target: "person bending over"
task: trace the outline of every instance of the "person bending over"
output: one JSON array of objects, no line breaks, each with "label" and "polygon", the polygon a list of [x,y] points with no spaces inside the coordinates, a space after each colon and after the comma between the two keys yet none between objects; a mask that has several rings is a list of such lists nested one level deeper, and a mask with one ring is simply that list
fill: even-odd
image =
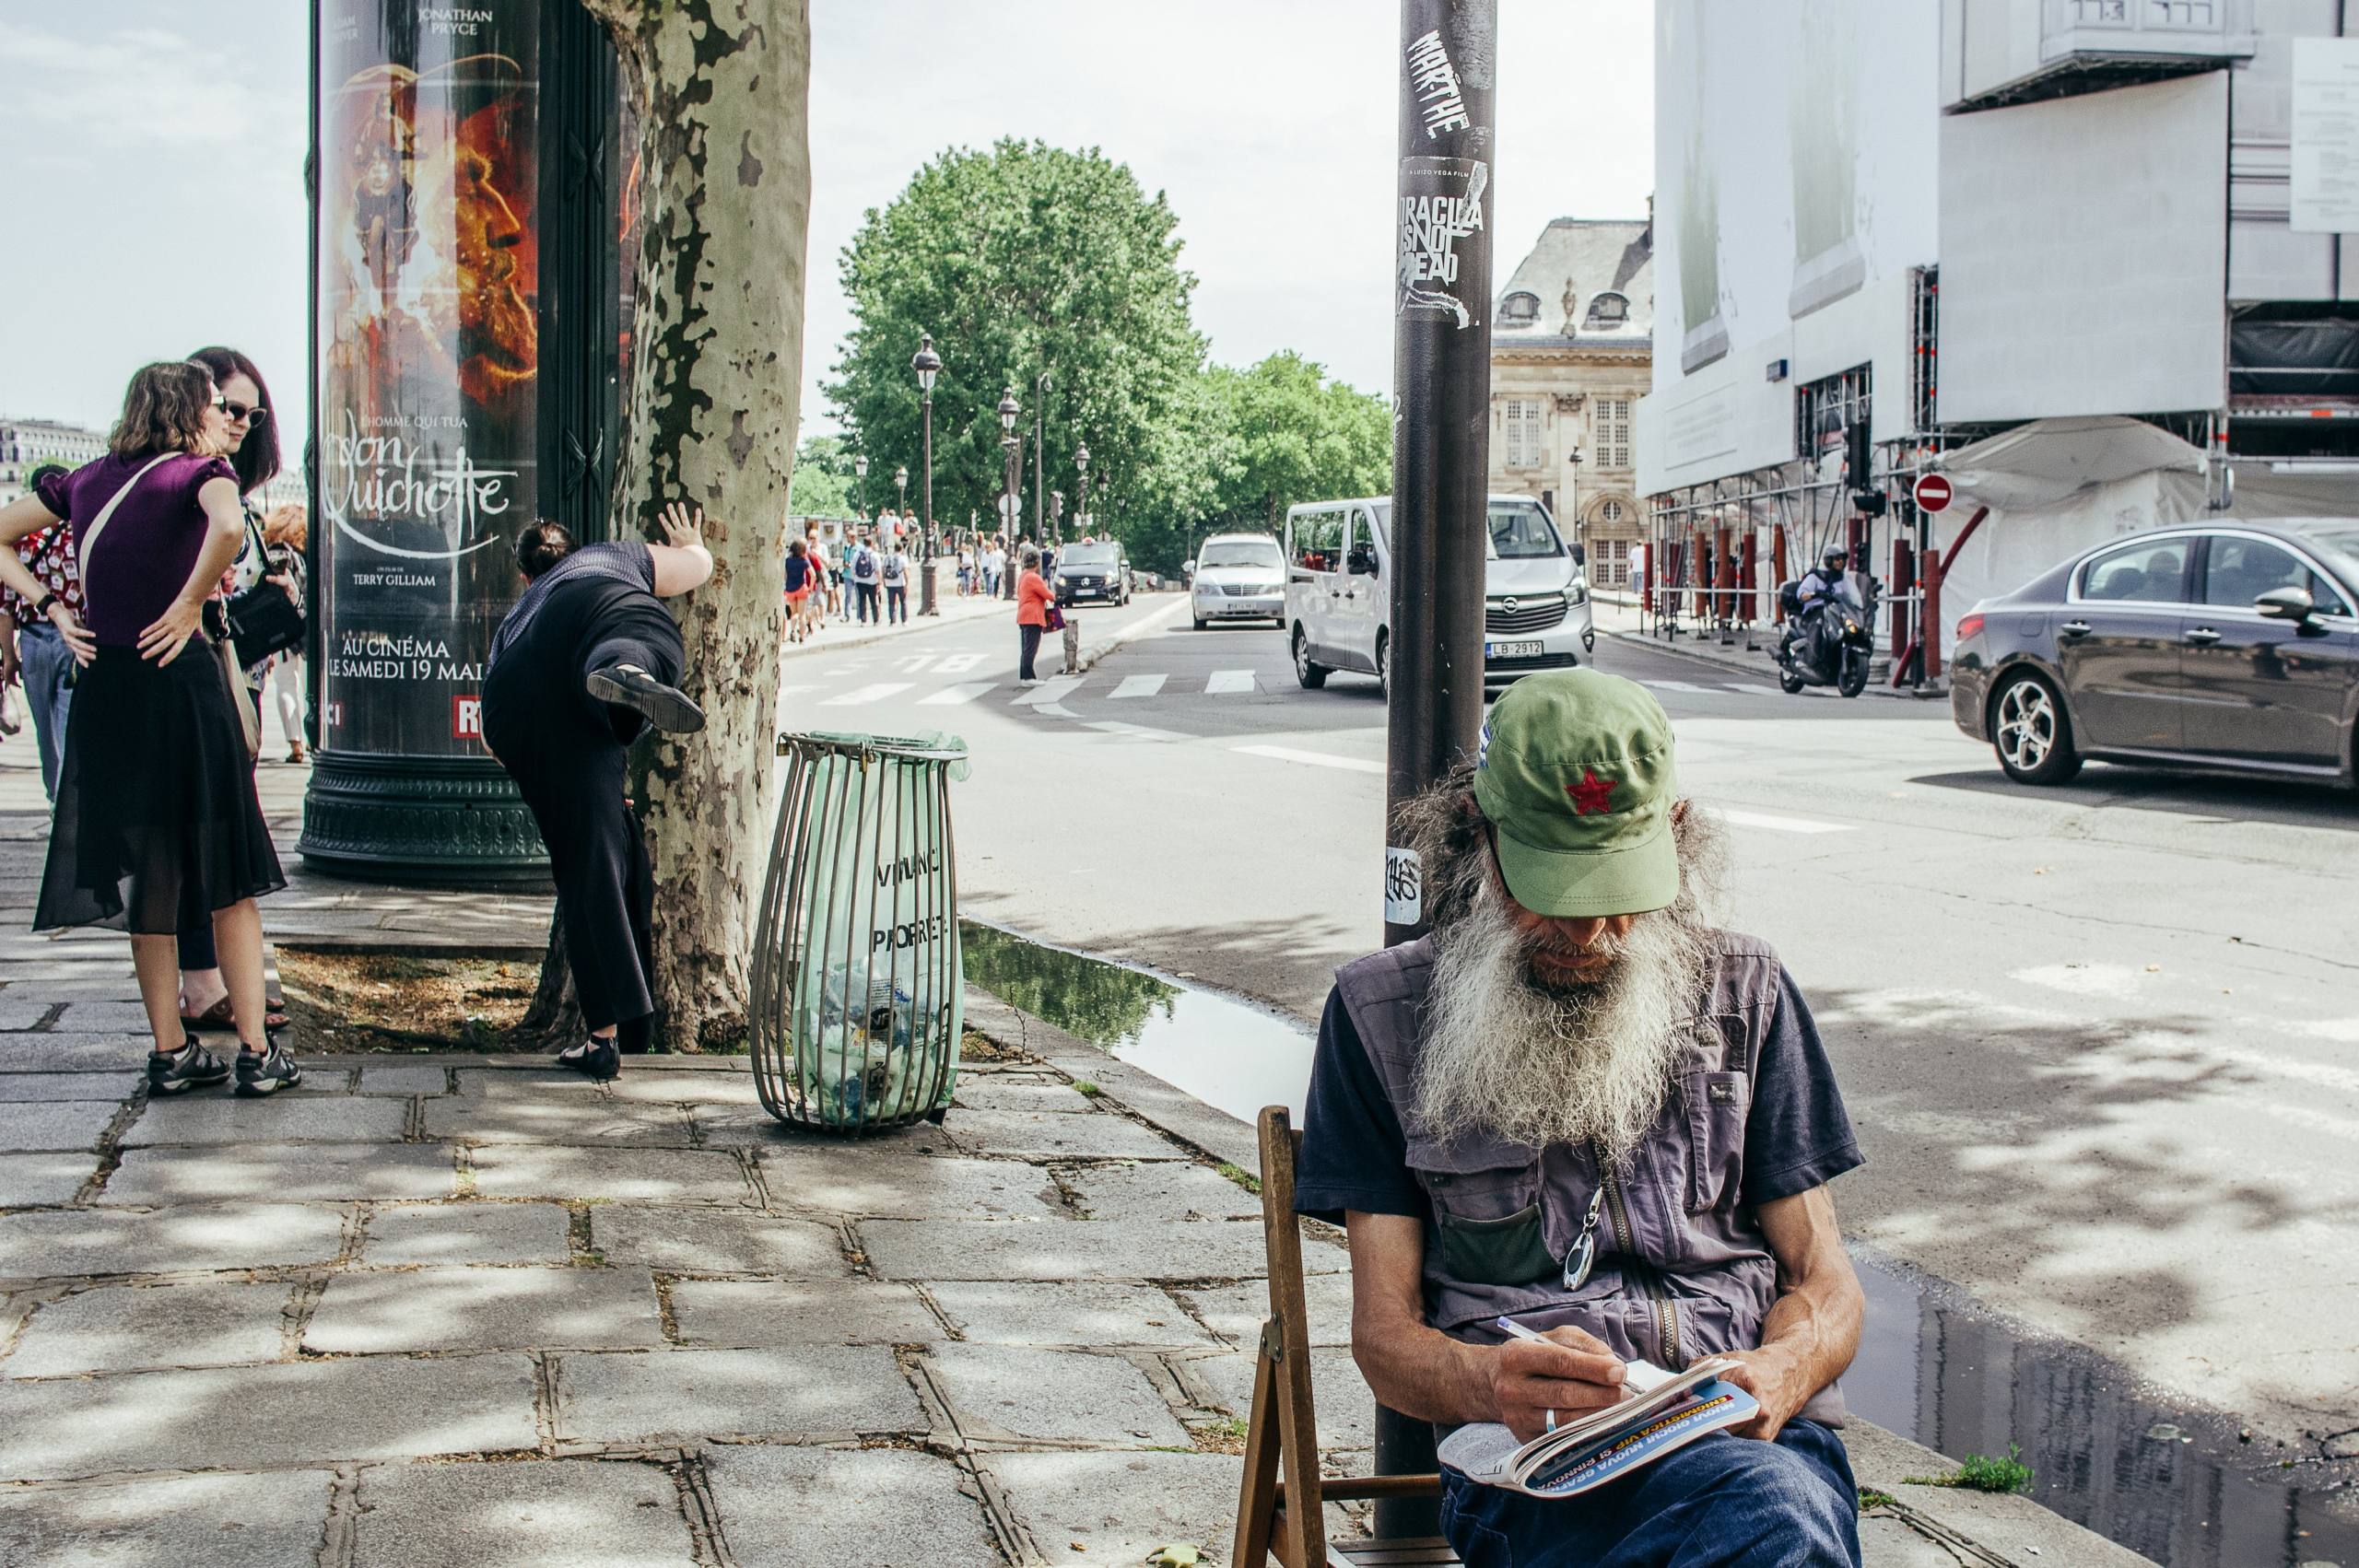
[{"label": "person bending over", "polygon": [[[1340,969],[1315,1048],[1297,1208],[1346,1225],[1352,1258],[1354,1355],[1379,1400],[1441,1426],[1500,1421],[1520,1440],[1621,1398],[1624,1363],[1637,1358],[1674,1370],[1711,1353],[1736,1360],[1726,1378],[1755,1395],[1759,1415],[1579,1495],[1544,1501],[1444,1471],[1443,1527],[1465,1562],[1533,1568],[1860,1564],[1856,1501],[1837,1380],[1857,1350],[1864,1300],[1841,1241],[1826,1183],[1862,1160],[1802,994],[1766,943],[1717,928],[1708,915],[1727,858],[1718,825],[1677,793],[1671,728],[1653,697],[1627,680],[1581,669],[1527,676],[1496,701],[1479,755],[1407,809],[1431,934]],[[1502,1316],[1544,1336],[1538,1343],[1506,1336]]]},{"label": "person bending over", "polygon": [[495,634],[483,695],[484,740],[517,783],[548,849],[567,953],[590,1038],[559,1053],[558,1060],[599,1080],[616,1076],[621,1048],[646,1049],[652,1022],[651,872],[640,825],[626,796],[627,747],[648,727],[674,733],[701,731],[705,715],[679,687],[687,657],[678,626],[660,600],[689,592],[710,578],[713,560],[699,538],[704,514],[675,501],[663,512],[663,545],[631,540],[577,546],[563,525],[543,520],[523,530],[515,546],[527,588]]}]

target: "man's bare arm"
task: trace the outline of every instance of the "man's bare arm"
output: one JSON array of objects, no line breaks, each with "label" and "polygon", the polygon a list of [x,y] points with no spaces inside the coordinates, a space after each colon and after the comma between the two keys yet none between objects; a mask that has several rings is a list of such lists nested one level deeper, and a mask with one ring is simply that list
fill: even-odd
[{"label": "man's bare arm", "polygon": [[1353,1350],[1356,1363],[1379,1401],[1411,1417],[1438,1422],[1503,1422],[1522,1441],[1544,1431],[1549,1410],[1561,1419],[1614,1403],[1622,1397],[1623,1363],[1602,1342],[1574,1328],[1552,1330],[1547,1344],[1515,1340],[1502,1346],[1476,1346],[1453,1340],[1432,1328],[1425,1319],[1421,1283],[1423,1223],[1413,1217],[1349,1211],[1346,1220],[1353,1266]]},{"label": "man's bare arm", "polygon": [[1778,1295],[1765,1318],[1761,1348],[1736,1355],[1742,1364],[1728,1378],[1753,1392],[1762,1410],[1753,1422],[1733,1429],[1738,1435],[1771,1439],[1817,1390],[1835,1380],[1851,1363],[1858,1349],[1865,1299],[1843,1244],[1830,1192],[1825,1185],[1761,1205],[1756,1213],[1778,1268]]}]

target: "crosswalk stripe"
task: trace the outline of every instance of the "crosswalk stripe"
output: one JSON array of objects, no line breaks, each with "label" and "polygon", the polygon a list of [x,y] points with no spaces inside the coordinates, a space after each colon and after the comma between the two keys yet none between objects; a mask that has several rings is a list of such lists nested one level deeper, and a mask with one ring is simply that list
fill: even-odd
[{"label": "crosswalk stripe", "polygon": [[1140,674],[1126,676],[1110,695],[1113,699],[1152,696],[1161,690],[1168,677],[1164,674]]},{"label": "crosswalk stripe", "polygon": [[1181,733],[1113,720],[1085,720],[1083,726],[1094,731],[1140,741],[1165,743],[1186,739]]},{"label": "crosswalk stripe", "polygon": [[1651,688],[1686,693],[1705,693],[1708,688],[1692,683],[1671,680],[1647,680],[1641,683]]},{"label": "crosswalk stripe", "polygon": [[1256,689],[1254,673],[1250,670],[1215,671],[1208,680],[1205,688],[1205,695],[1217,695],[1252,692]]},{"label": "crosswalk stripe", "polygon": [[1385,763],[1328,754],[1272,745],[1250,744],[1232,747],[1237,753],[1309,765],[1381,775],[1387,771]]},{"label": "crosswalk stripe", "polygon": [[1805,835],[1818,835],[1851,831],[1850,825],[1780,816],[1738,809],[1719,808],[1719,815],[1731,824],[1768,830]]},{"label": "crosswalk stripe", "polygon": [[880,683],[864,685],[837,696],[825,699],[821,706],[859,706],[885,698],[910,689],[914,683]]},{"label": "crosswalk stripe", "polygon": [[920,700],[921,706],[947,705],[961,705],[970,703],[994,688],[995,683],[985,682],[953,685],[936,692]]},{"label": "crosswalk stripe", "polygon": [[1023,691],[1011,701],[1011,706],[1036,706],[1059,703],[1062,698],[1083,684],[1082,676],[1053,678]]}]

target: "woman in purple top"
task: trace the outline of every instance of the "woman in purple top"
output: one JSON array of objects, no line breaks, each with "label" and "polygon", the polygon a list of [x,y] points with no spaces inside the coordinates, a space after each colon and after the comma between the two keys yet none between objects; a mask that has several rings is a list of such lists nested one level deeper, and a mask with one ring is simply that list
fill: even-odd
[{"label": "woman in purple top", "polygon": [[127,930],[155,1047],[147,1066],[151,1093],[170,1094],[226,1080],[231,1068],[189,1038],[180,1020],[176,930],[209,914],[241,1047],[235,1069],[241,1094],[268,1094],[295,1083],[300,1073],[264,1033],[262,927],[255,897],[285,884],[257,801],[234,694],[213,650],[199,637],[203,608],[239,551],[245,532],[228,451],[230,418],[209,372],[186,361],[148,365],[134,377],[106,458],[44,482],[37,493],[0,509],[0,546],[63,519],[83,571],[87,626],[37,585],[10,549],[0,548],[0,578],[49,617],[81,664],[34,929],[101,923]]}]

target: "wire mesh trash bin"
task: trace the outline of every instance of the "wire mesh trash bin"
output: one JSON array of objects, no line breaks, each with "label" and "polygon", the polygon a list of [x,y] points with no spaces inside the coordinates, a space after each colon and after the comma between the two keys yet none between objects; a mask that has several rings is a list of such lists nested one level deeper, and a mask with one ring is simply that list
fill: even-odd
[{"label": "wire mesh trash bin", "polygon": [[948,788],[967,772],[967,751],[957,738],[805,733],[780,736],[780,755],[792,759],[778,815],[759,912],[751,979],[750,1033],[757,1084],[762,1106],[790,1126],[854,1135],[941,1118],[952,1096],[962,1030],[963,986]]}]

